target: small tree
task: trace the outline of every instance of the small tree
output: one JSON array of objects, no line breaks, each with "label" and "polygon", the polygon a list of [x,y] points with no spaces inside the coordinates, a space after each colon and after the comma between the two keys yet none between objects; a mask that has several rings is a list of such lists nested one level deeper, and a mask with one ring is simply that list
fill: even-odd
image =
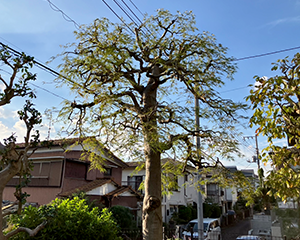
[{"label": "small tree", "polygon": [[[290,198],[299,199],[300,193],[300,167],[300,120],[300,78],[299,74],[300,64],[300,55],[298,52],[291,61],[287,58],[279,60],[273,65],[272,71],[280,71],[279,74],[269,78],[256,76],[256,82],[255,87],[251,92],[247,99],[251,101],[252,107],[255,112],[250,120],[251,126],[258,126],[256,132],[268,137],[269,146],[264,149],[262,156],[264,162],[269,161],[273,169],[268,175],[266,179],[265,185],[271,189],[268,193],[280,198],[285,201]],[[276,142],[279,139],[286,139],[289,146],[277,145]]]},{"label": "small tree", "polygon": [[[16,144],[16,138],[13,134],[4,140],[4,145],[0,144],[0,199],[1,197],[0,206],[1,210],[0,215],[0,226],[3,226],[3,218],[7,215],[12,213],[8,212],[3,215],[2,208],[3,192],[6,185],[15,175],[20,177],[19,185],[16,188],[15,196],[16,196],[19,207],[18,213],[20,213],[22,205],[26,199],[27,194],[22,192],[22,188],[27,181],[30,168],[30,162],[28,154],[28,149],[33,146],[38,142],[39,135],[38,130],[35,134],[31,135],[35,125],[41,123],[41,114],[35,109],[33,104],[28,99],[26,102],[22,110],[18,111],[19,118],[24,122],[27,130],[24,139],[24,147],[22,151],[17,149]],[[2,64],[4,72],[5,71],[11,76],[7,79],[2,75],[0,73],[0,81],[4,87],[0,94],[0,106],[9,105],[13,98],[18,97],[23,97],[34,98],[35,96],[28,84],[28,82],[36,80],[36,75],[32,74],[29,69],[33,64],[33,58],[23,53],[17,56],[13,54],[5,47],[1,45],[0,52],[0,61]],[[26,232],[31,236],[34,236],[40,229],[44,227],[45,223],[41,223],[39,226],[35,226],[35,229],[33,230],[27,228],[21,227],[6,235],[1,230],[0,235],[0,240],[5,240],[21,231]]]},{"label": "small tree", "polygon": [[[200,33],[195,26],[195,18],[191,12],[179,13],[174,15],[165,10],[158,10],[157,15],[145,18],[143,24],[131,31],[127,28],[133,29],[133,24],[115,24],[106,19],[97,19],[89,26],[82,26],[80,32],[75,32],[78,42],[66,47],[71,47],[62,54],[64,61],[60,66],[64,81],[78,97],[72,104],[67,102],[60,114],[66,124],[71,122],[70,134],[99,136],[104,145],[109,149],[118,150],[120,154],[145,160],[145,167],[146,175],[144,183],[145,194],[143,205],[143,238],[149,240],[162,239],[161,184],[161,159],[163,155],[185,160],[177,167],[183,169],[187,161],[193,161],[201,168],[204,163],[199,158],[198,152],[193,140],[195,136],[202,137],[204,146],[223,157],[230,157],[237,152],[238,143],[233,140],[231,131],[236,120],[240,118],[238,111],[245,108],[244,104],[236,103],[231,100],[221,98],[216,89],[223,86],[222,76],[232,79],[235,68],[232,59],[226,56],[227,49],[217,42],[213,35],[206,32]],[[208,126],[202,126],[199,130],[195,130],[195,114],[199,112],[199,117],[208,121]],[[200,113],[194,105],[194,97],[199,98],[202,104]],[[93,166],[98,167],[104,162],[102,158],[93,159]],[[94,143],[90,143],[91,149]]]}]

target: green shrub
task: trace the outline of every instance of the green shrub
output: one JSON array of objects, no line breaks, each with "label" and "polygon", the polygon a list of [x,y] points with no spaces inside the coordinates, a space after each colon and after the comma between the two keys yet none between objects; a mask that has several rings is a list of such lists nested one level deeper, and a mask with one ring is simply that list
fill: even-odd
[{"label": "green shrub", "polygon": [[209,199],[206,199],[204,203],[203,204],[203,217],[208,218],[218,218],[220,217],[222,212],[220,206],[218,204],[214,203]]},{"label": "green shrub", "polygon": [[14,229],[18,226],[28,227],[32,229],[47,219],[47,224],[34,238],[30,238],[26,233],[21,233],[10,239],[34,239],[39,240],[62,239],[60,240],[69,239],[77,240],[82,239],[109,240],[121,239],[117,237],[118,232],[118,228],[112,216],[112,214],[108,209],[104,209],[101,211],[97,208],[90,209],[85,199],[81,199],[75,196],[73,199],[56,199],[47,205],[36,208],[30,206],[24,209],[23,214],[19,216],[13,216],[9,219],[9,223],[14,225]]},{"label": "green shrub", "polygon": [[114,206],[110,208],[110,210],[112,213],[112,215],[115,220],[120,228],[125,229],[123,228],[129,229],[135,227],[135,221],[133,220],[134,216],[133,215],[129,209],[123,206]]}]

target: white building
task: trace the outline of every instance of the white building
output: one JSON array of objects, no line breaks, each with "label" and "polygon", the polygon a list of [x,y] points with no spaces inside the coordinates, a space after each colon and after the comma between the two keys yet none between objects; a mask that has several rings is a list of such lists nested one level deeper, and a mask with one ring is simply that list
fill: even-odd
[{"label": "white building", "polygon": [[[179,206],[186,206],[189,204],[196,204],[198,199],[198,194],[197,189],[195,184],[197,179],[196,173],[196,169],[188,165],[184,175],[177,177],[178,189],[173,189],[172,193],[163,196],[162,203],[162,210],[163,222],[169,222],[174,212],[178,212]],[[218,184],[214,183],[210,183],[202,188],[205,193],[203,196],[203,203],[206,198],[211,199],[215,203],[222,207],[222,212],[223,214],[227,212],[227,210],[232,209],[237,200],[237,192],[235,188],[230,188],[222,189]],[[138,191],[143,194],[143,190],[139,189],[140,185],[145,179],[145,171],[142,167],[140,171],[135,171],[136,167],[142,162],[126,162],[130,166],[122,170],[122,185],[127,185],[131,186],[134,190]],[[237,171],[236,167],[228,167],[229,171]],[[161,161],[167,161],[166,159]]]},{"label": "white building", "polygon": [[[178,189],[172,190],[172,194],[163,195],[162,204],[162,216],[164,222],[169,222],[174,212],[177,212],[179,206],[187,206],[188,204],[192,204],[197,202],[197,191],[194,184],[196,176],[192,173],[195,169],[191,167],[186,168],[192,171],[186,171],[185,175],[177,177]],[[129,185],[134,189],[143,193],[143,190],[139,190],[139,187],[145,178],[145,170],[143,169],[138,172],[134,169],[141,163],[137,162],[126,162],[130,167],[123,169],[122,174],[122,185]]]}]

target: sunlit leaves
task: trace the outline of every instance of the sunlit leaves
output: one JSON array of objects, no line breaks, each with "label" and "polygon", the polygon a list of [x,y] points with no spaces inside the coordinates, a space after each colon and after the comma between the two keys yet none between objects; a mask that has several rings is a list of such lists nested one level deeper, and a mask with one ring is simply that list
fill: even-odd
[{"label": "sunlit leaves", "polygon": [[[281,70],[279,74],[269,78],[256,76],[255,77],[257,83],[253,90],[251,90],[250,95],[246,98],[252,103],[252,107],[255,111],[250,120],[251,126],[258,126],[256,133],[264,135],[268,137],[269,145],[264,151],[263,158],[264,162],[270,161],[274,169],[267,177],[267,183],[271,188],[276,189],[276,197],[286,200],[290,197],[299,197],[299,170],[297,167],[299,164],[299,151],[300,123],[299,118],[300,114],[300,94],[299,83],[300,85],[299,72],[300,55],[298,52],[291,60],[287,58],[279,60],[273,64],[272,70],[275,71]],[[274,143],[276,139],[287,139],[282,146],[276,146]],[[285,147],[288,143],[291,147]]]}]

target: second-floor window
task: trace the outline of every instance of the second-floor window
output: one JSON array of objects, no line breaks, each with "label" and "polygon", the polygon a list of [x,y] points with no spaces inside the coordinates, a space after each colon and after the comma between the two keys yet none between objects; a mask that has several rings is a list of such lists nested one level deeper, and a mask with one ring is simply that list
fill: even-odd
[{"label": "second-floor window", "polygon": [[104,169],[107,171],[104,172],[104,176],[112,176],[112,170],[113,169],[109,168]]},{"label": "second-floor window", "polygon": [[143,180],[143,176],[129,176],[127,177],[128,185],[129,186],[131,186],[134,190],[138,191],[138,189]]}]

